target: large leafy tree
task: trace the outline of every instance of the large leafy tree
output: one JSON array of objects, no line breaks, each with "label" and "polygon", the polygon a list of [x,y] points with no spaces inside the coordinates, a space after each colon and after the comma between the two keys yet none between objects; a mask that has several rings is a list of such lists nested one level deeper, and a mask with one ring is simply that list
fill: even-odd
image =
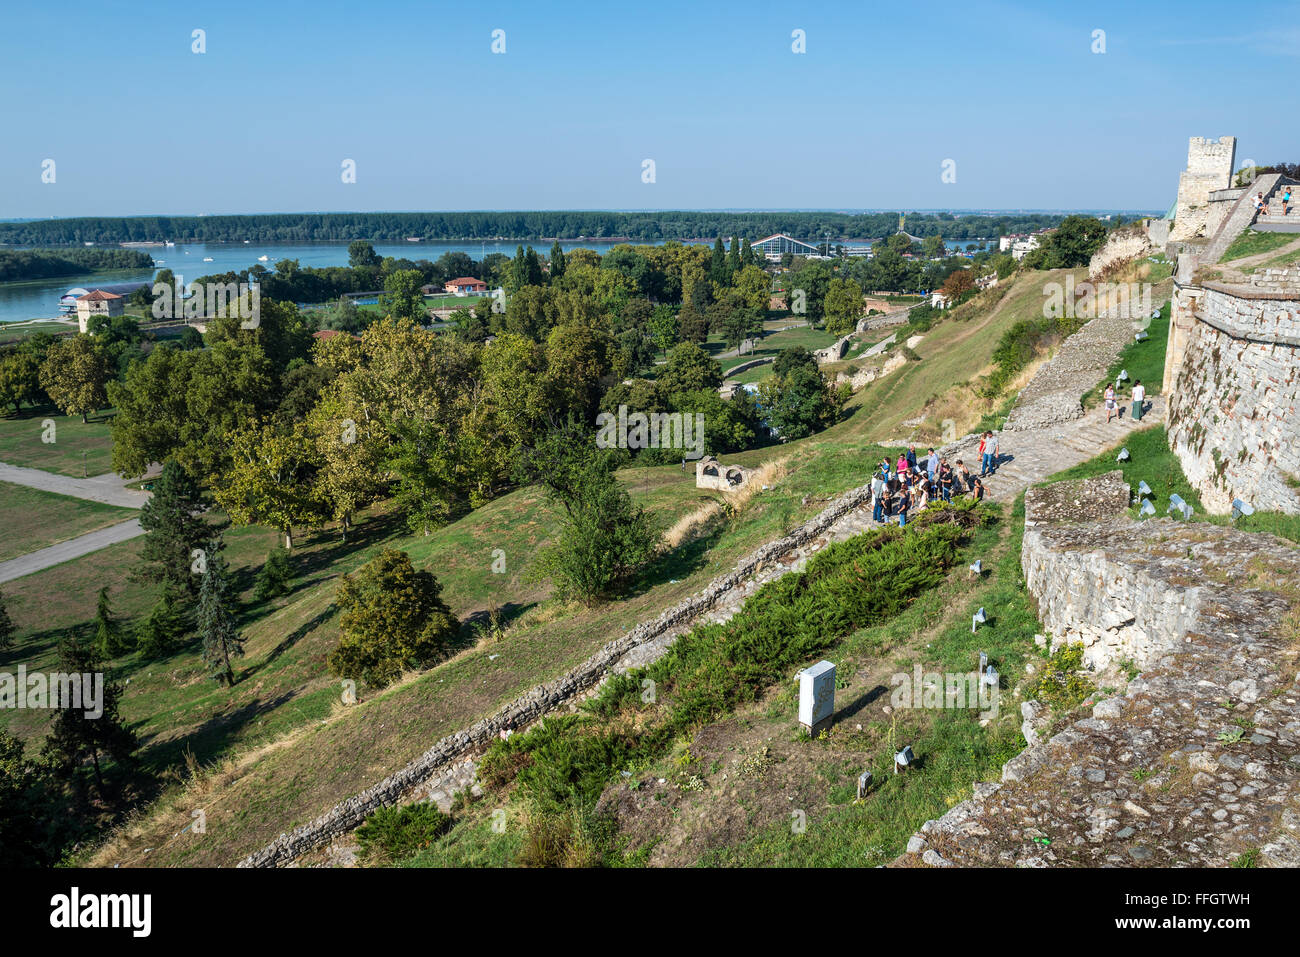
[{"label": "large leafy tree", "polygon": [[658,379],[666,393],[719,388],[723,378],[721,364],[710,356],[706,350],[694,343],[677,344],[669,353],[666,365],[662,368]]},{"label": "large leafy tree", "polygon": [[317,525],[325,515],[315,481],[319,461],[314,442],[302,425],[284,429],[269,425],[247,427],[231,436],[232,465],[224,480],[213,486],[214,497],[236,524],[259,524],[276,528],[283,534],[286,548],[292,549],[294,525]]},{"label": "large leafy tree", "polygon": [[385,293],[380,298],[380,304],[388,316],[401,320],[418,321],[425,317],[424,299],[421,290],[424,280],[423,274],[417,270],[403,270],[390,272],[385,279]]},{"label": "large leafy tree", "polygon": [[11,404],[14,411],[18,412],[23,403],[35,403],[41,395],[40,372],[40,361],[37,356],[17,348],[11,348],[0,352],[0,407]]},{"label": "large leafy tree", "polygon": [[389,548],[354,573],[343,577],[334,601],[340,612],[340,643],[328,659],[332,671],[343,677],[361,679],[374,686],[384,686],[399,677],[404,671],[420,667],[446,651],[458,632],[458,622],[440,597],[441,587],[432,573],[414,568],[407,553]]},{"label": "large leafy tree", "polygon": [[82,334],[58,342],[50,348],[40,369],[40,383],[57,407],[67,414],[80,414],[84,424],[89,414],[107,405],[106,386],[110,377],[110,367],[107,357],[91,336]]},{"label": "large leafy tree", "polygon": [[860,286],[853,280],[836,277],[829,281],[823,306],[826,331],[839,335],[852,332],[863,313],[863,295]]}]

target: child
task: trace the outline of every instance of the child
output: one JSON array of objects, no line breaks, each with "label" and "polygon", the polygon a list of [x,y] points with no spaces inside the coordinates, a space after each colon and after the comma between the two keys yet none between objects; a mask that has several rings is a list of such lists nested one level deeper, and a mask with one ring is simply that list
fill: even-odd
[{"label": "child", "polygon": [[1117,415],[1117,406],[1114,386],[1108,383],[1104,395],[1104,401],[1106,412],[1106,422],[1109,424],[1113,415]]}]

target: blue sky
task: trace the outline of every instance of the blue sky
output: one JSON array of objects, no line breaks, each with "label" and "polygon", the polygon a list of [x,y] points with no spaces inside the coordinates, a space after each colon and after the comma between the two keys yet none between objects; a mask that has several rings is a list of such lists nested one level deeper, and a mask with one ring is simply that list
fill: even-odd
[{"label": "blue sky", "polygon": [[[1238,161],[1300,161],[1294,114],[1284,94],[1300,66],[1295,3],[1255,3],[1229,23],[1223,3],[889,2],[822,3],[730,2],[411,3],[65,2],[8,4],[0,44],[0,217],[220,213],[319,210],[808,208],[1166,208],[1173,200],[1189,136],[1238,136]],[[55,159],[56,182],[40,182],[44,159]],[[806,54],[791,52],[794,29],[806,32]],[[191,52],[194,29],[206,31],[206,53]],[[356,162],[356,183],[341,182],[343,160]],[[494,29],[505,30],[505,54],[491,53]],[[942,163],[955,160],[956,182],[941,182]],[[641,182],[644,159],[655,162],[655,183]],[[1105,30],[1105,54],[1090,51],[1097,29]]]}]

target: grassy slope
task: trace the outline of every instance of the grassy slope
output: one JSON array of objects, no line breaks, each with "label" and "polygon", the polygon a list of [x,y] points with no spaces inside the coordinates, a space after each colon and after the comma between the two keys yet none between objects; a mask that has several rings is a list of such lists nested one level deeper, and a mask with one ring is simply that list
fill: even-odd
[{"label": "grassy slope", "polygon": [[1229,263],[1235,260],[1272,251],[1295,241],[1295,234],[1262,232],[1247,229],[1234,239],[1220,259],[1219,263]]},{"label": "grassy slope", "polygon": [[85,533],[130,519],[139,513],[135,510],[64,496],[29,487],[0,482],[0,529],[5,530],[0,540],[0,561],[8,560]]},{"label": "grassy slope", "polygon": [[[90,417],[90,422],[83,424],[79,416],[67,416],[50,407],[40,409],[24,408],[20,413],[0,417],[0,463],[40,469],[78,478],[83,477],[83,452],[85,475],[93,476],[111,472],[111,436],[106,410]],[[43,441],[42,436],[48,434],[44,422],[47,418],[54,422],[53,442]]]},{"label": "grassy slope", "polygon": [[[168,710],[167,722],[182,712],[181,728],[159,743],[159,754],[176,757],[180,733],[189,730],[201,740],[210,730],[198,721],[207,707],[215,745],[201,747],[205,761],[243,753],[247,759],[229,769],[205,800],[210,826],[204,839],[161,845],[189,819],[176,791],[96,861],[112,863],[131,859],[144,847],[158,847],[150,863],[226,864],[411,760],[445,733],[472,722],[538,682],[563,672],[616,634],[694,591],[750,550],[816,512],[831,495],[864,482],[882,453],[868,438],[877,433],[882,403],[856,402],[851,416],[830,430],[790,446],[752,451],[727,458],[752,467],[779,455],[791,455],[790,472],[773,491],[758,495],[739,520],[713,527],[650,571],[640,591],[627,601],[593,609],[532,608],[543,593],[527,583],[527,574],[548,523],[534,490],[518,490],[426,538],[393,537],[421,567],[430,567],[446,585],[444,596],[461,616],[498,604],[517,619],[500,643],[467,649],[421,675],[346,709],[337,703],[337,687],[325,672],[323,658],[338,634],[330,606],[335,582],[300,589],[274,616],[259,616],[246,627],[253,682],[227,716],[215,713],[221,698],[196,675],[177,668],[172,683],[197,689]],[[1008,300],[990,315],[971,303],[934,328],[917,350],[929,360],[909,368],[941,367],[907,384],[878,383],[891,399],[889,414],[901,419],[909,406],[919,406],[917,382],[945,389],[956,369],[978,369],[987,359],[1000,332],[1031,309],[1041,309],[1043,273],[996,292],[991,301]],[[636,496],[658,511],[664,524],[696,507],[702,496],[676,466],[627,470],[622,477]],[[494,548],[506,551],[508,573],[500,578],[489,573]],[[137,715],[142,727],[163,731],[163,716]],[[289,669],[302,669],[298,679],[288,680]],[[234,733],[218,730],[223,723],[237,727]],[[275,670],[263,664],[275,652]]]}]

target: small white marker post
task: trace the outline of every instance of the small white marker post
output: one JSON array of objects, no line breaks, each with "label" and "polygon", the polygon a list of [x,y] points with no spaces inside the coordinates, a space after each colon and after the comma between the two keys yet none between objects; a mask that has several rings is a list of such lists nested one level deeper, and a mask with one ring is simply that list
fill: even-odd
[{"label": "small white marker post", "polygon": [[831,662],[823,660],[799,673],[800,686],[799,721],[802,727],[814,737],[831,725],[834,711],[835,667]]}]

